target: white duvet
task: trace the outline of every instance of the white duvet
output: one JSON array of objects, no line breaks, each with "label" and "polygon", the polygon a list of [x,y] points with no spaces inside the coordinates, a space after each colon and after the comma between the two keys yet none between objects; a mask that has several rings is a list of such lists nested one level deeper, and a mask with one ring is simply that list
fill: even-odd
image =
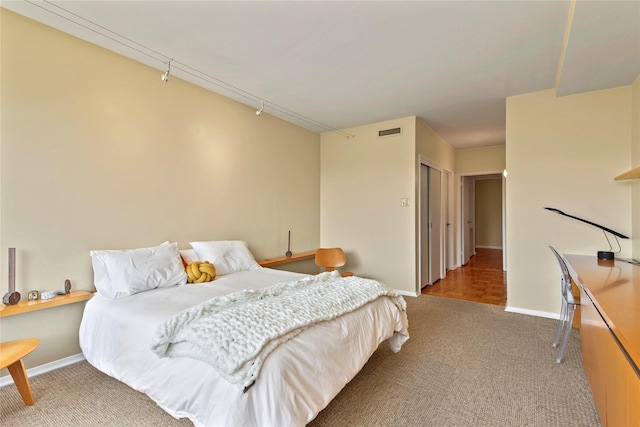
[{"label": "white duvet", "polygon": [[214,368],[204,362],[190,358],[158,358],[150,349],[152,336],[159,325],[177,313],[211,298],[246,289],[255,289],[304,277],[296,273],[261,268],[222,276],[207,284],[178,286],[139,293],[126,298],[111,300],[96,295],[87,303],[80,328],[80,345],[87,360],[96,368],[146,394],[165,410],[176,418],[186,417],[199,426],[302,426],[312,420],[358,372],[381,342],[387,340],[396,352],[408,338],[406,316],[389,297],[381,297],[352,312],[309,328],[277,348],[265,360],[258,382],[246,393],[220,376]]}]

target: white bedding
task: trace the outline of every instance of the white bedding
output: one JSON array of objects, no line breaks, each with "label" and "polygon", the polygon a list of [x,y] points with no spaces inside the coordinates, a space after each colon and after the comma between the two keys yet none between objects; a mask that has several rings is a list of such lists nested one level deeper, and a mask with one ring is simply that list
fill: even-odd
[{"label": "white bedding", "polygon": [[300,278],[300,274],[262,268],[222,276],[207,284],[176,286],[139,293],[126,298],[111,301],[97,294],[87,303],[80,328],[80,345],[87,360],[96,368],[146,394],[175,418],[187,417],[197,426],[302,426],[314,418],[356,374],[381,342],[390,338],[392,347],[398,349],[408,337],[406,317],[388,297],[382,297],[353,312],[310,328],[274,350],[265,361],[258,382],[247,392],[223,379],[216,370],[204,362],[189,358],[159,358],[150,350],[151,338],[158,325],[180,311],[213,297],[245,289],[255,289]]}]

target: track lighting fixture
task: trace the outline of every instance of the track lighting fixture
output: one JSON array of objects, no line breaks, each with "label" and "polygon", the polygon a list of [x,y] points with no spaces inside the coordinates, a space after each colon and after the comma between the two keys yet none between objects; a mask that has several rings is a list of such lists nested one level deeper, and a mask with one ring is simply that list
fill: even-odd
[{"label": "track lighting fixture", "polygon": [[162,81],[167,82],[168,82],[169,78],[171,64],[171,60],[169,60],[167,64],[167,70],[162,74],[161,79]]},{"label": "track lighting fixture", "polygon": [[264,101],[261,101],[261,107],[260,109],[256,111],[256,115],[258,116],[262,116],[261,115],[264,109]]}]

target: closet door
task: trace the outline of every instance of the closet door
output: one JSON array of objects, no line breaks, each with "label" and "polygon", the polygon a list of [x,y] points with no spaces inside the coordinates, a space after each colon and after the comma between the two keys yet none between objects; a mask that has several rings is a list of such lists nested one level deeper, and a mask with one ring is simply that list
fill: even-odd
[{"label": "closet door", "polygon": [[439,170],[421,163],[420,174],[420,262],[421,267],[420,280],[421,288],[427,285],[432,284],[441,278],[442,272],[442,209],[441,186],[442,176]]},{"label": "closet door", "polygon": [[432,284],[441,278],[442,271],[442,197],[441,188],[442,176],[439,170],[429,167],[429,225],[430,235],[429,239],[430,243],[430,282]]},{"label": "closet door", "polygon": [[429,249],[430,245],[429,220],[429,167],[421,163],[420,172],[420,269],[420,287],[422,288],[430,284],[430,280],[429,272],[430,268]]}]

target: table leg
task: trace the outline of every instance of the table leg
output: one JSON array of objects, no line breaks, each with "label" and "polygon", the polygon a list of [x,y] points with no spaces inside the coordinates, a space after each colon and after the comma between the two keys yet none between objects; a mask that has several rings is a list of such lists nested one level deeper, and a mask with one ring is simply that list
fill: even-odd
[{"label": "table leg", "polygon": [[7,367],[12,377],[23,400],[26,405],[33,405],[35,402],[23,362],[20,358],[19,360],[15,362]]}]

